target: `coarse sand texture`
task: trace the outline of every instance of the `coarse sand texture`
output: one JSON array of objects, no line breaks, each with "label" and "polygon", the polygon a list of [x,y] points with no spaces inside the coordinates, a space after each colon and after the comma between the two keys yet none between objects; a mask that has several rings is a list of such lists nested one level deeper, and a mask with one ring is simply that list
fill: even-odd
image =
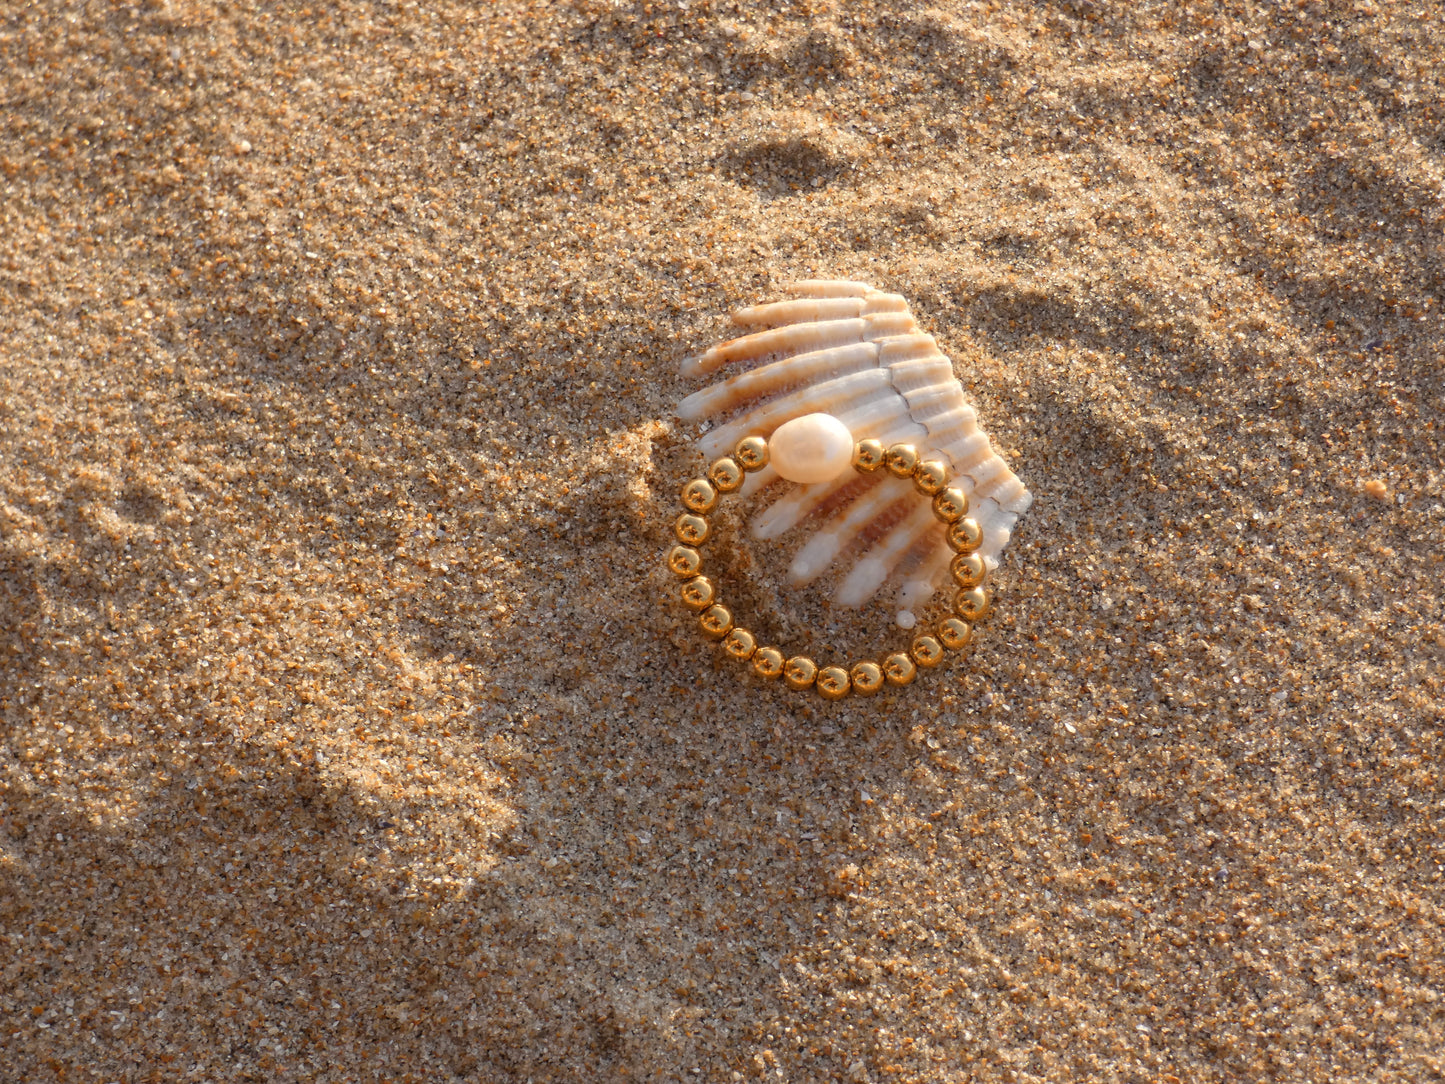
[{"label": "coarse sand texture", "polygon": [[[1437,0],[939,1],[602,0],[414,4],[55,0],[0,8],[0,1082],[671,1082],[1415,1084],[1445,1076],[1445,598],[1445,17]],[[727,321],[801,280],[852,280],[900,297],[945,357],[999,456],[1034,496],[987,577],[996,607],[967,645],[911,684],[832,702],[756,675],[701,633],[667,565],[683,485],[706,472],[704,424],[678,406],[736,368],[686,376],[682,362],[739,333]],[[726,500],[704,559],[757,633],[850,665],[908,644],[887,591],[857,610],[836,603],[834,575],[797,588],[788,574],[815,516],[757,538],[751,520],[782,488]]]}]

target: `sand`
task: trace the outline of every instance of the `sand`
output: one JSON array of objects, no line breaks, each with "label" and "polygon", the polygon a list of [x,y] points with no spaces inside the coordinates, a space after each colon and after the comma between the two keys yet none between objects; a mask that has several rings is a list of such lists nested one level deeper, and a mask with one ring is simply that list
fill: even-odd
[{"label": "sand", "polygon": [[[1434,1],[1262,3],[685,3],[212,5],[12,5],[0,21],[0,1078],[18,1081],[1421,1081],[1445,1074],[1445,845],[1442,841],[1442,373],[1445,369],[1445,19]],[[950,356],[989,433],[1036,496],[996,577],[999,607],[969,653],[896,694],[832,705],[750,679],[698,636],[661,566],[696,430],[675,420],[680,359],[728,335],[726,314],[805,274],[859,278],[904,295]],[[737,540],[733,566],[768,619],[807,632],[770,554]],[[884,616],[834,617],[864,637]]]}]

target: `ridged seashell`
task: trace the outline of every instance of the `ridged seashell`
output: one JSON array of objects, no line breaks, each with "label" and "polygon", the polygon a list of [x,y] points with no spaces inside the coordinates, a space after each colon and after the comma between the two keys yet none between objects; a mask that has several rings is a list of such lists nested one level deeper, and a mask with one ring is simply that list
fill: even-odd
[{"label": "ridged seashell", "polygon": [[[814,411],[841,418],[855,438],[913,443],[923,458],[943,458],[984,531],[980,552],[992,571],[1019,515],[1031,505],[1031,495],[991,445],[948,360],[914,320],[903,297],[850,281],[808,280],[784,288],[792,299],[745,308],[732,315],[734,323],[753,330],[683,362],[683,375],[696,376],[743,365],[741,371],[684,398],[677,411],[682,420],[715,423],[696,443],[709,459],[730,453],[740,438],[754,434],[769,436],[780,424]],[[882,471],[863,475],[850,471],[836,481],[790,487],[751,517],[751,531],[757,539],[775,539],[807,522],[807,535],[789,567],[790,580],[802,586],[836,564],[844,571],[833,598],[851,608],[868,602],[888,583],[899,586],[899,606],[905,611],[926,601],[946,579],[951,552],[926,500],[920,500],[911,483]],[[754,493],[779,479],[770,467],[749,475],[741,494]]]}]

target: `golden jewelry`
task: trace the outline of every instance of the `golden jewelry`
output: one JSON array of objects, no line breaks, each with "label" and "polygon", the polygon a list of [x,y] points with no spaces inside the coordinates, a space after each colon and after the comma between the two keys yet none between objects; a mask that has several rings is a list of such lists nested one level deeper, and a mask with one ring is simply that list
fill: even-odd
[{"label": "golden jewelry", "polygon": [[912,444],[901,443],[890,446],[886,454],[885,465],[889,472],[899,477],[908,478],[913,474],[919,459],[917,450]]},{"label": "golden jewelry", "polygon": [[733,658],[741,660],[747,660],[753,655],[756,649],[756,640],[752,633],[745,629],[734,627],[727,634],[723,643],[724,650]]},{"label": "golden jewelry", "polygon": [[713,639],[721,639],[733,628],[733,619],[729,610],[721,604],[714,604],[703,612],[699,620],[704,634]]},{"label": "golden jewelry", "polygon": [[914,662],[919,666],[925,668],[932,668],[936,666],[942,661],[944,652],[942,646],[937,639],[929,635],[925,635],[916,638],[911,646],[910,654]]},{"label": "golden jewelry", "polygon": [[977,622],[987,616],[991,610],[991,595],[985,586],[977,586],[960,590],[954,599],[954,610],[962,618],[970,622]]},{"label": "golden jewelry", "polygon": [[869,697],[885,687],[911,684],[920,669],[937,668],[948,651],[960,651],[972,642],[973,624],[991,612],[991,596],[985,584],[989,568],[977,551],[984,537],[978,521],[967,516],[970,505],[963,490],[949,487],[948,466],[938,459],[921,460],[916,447],[906,444],[885,445],[872,438],[855,442],[850,463],[859,474],[885,469],[899,478],[911,479],[918,494],[929,499],[935,515],[946,527],[946,540],[955,553],[949,572],[959,589],[953,598],[953,613],[938,621],[934,633],[917,635],[908,650],[891,653],[880,662],[861,661],[848,668],[834,663],[821,667],[803,654],[787,657],[777,646],[759,646],[753,632],[735,625],[731,611],[719,602],[714,582],[700,572],[704,561],[699,549],[713,534],[707,516],[717,508],[721,495],[738,491],[747,472],[759,471],[770,463],[768,440],[756,435],[743,438],[732,454],[713,461],[705,478],[692,479],[682,488],[681,499],[687,511],[676,519],[674,530],[678,543],[667,552],[667,569],[683,580],[678,594],[685,606],[699,614],[699,627],[708,638],[720,641],[726,654],[748,665],[760,679],[782,678],[792,690],[814,687],[824,699],[837,700],[851,693]]},{"label": "golden jewelry", "polygon": [[706,515],[714,510],[718,501],[718,492],[706,479],[693,479],[682,490],[682,503],[689,511],[701,515]]},{"label": "golden jewelry", "polygon": [[884,661],[883,666],[886,679],[889,684],[897,686],[906,685],[912,682],[916,676],[917,668],[910,656],[905,653],[899,652],[888,656]]},{"label": "golden jewelry", "polygon": [[699,515],[686,513],[678,517],[675,526],[675,532],[678,538],[683,544],[695,547],[705,542],[710,535],[710,524],[705,518]]},{"label": "golden jewelry", "polygon": [[681,577],[689,578],[698,574],[701,568],[702,560],[701,555],[698,550],[692,547],[683,545],[676,545],[670,550],[667,561],[670,571]]},{"label": "golden jewelry", "polygon": [[869,438],[859,442],[855,446],[853,461],[854,468],[863,473],[870,473],[880,468],[884,463],[887,451],[881,441]]},{"label": "golden jewelry", "polygon": [[982,528],[975,519],[966,516],[950,524],[946,533],[946,541],[955,552],[970,553],[979,548],[982,543]]},{"label": "golden jewelry", "polygon": [[919,492],[928,496],[933,496],[944,488],[948,479],[948,473],[947,466],[940,460],[928,460],[918,463],[913,472],[913,481]]},{"label": "golden jewelry", "polygon": [[869,661],[864,661],[855,665],[850,672],[850,676],[853,690],[861,696],[870,696],[877,692],[884,684],[884,674],[882,668],[876,663]]},{"label": "golden jewelry", "polygon": [[754,436],[743,439],[737,446],[733,456],[745,471],[752,472],[760,470],[767,465],[769,458],[769,451],[767,442],[763,437]]},{"label": "golden jewelry", "polygon": [[753,672],[763,678],[772,679],[779,677],[783,673],[785,662],[783,654],[778,648],[770,646],[756,649],[752,659],[752,666]]},{"label": "golden jewelry", "polygon": [[972,553],[961,553],[954,557],[950,565],[950,573],[956,585],[962,588],[971,588],[982,584],[987,574],[987,567],[983,559],[977,552]]},{"label": "golden jewelry", "polygon": [[799,690],[806,688],[813,684],[818,672],[817,664],[811,659],[805,656],[794,656],[785,663],[783,673],[784,680],[791,688]]},{"label": "golden jewelry", "polygon": [[680,590],[680,596],[685,606],[692,610],[699,612],[708,608],[713,602],[716,596],[716,592],[713,584],[706,576],[697,576],[683,584]]},{"label": "golden jewelry", "polygon": [[933,499],[932,506],[935,514],[939,519],[948,524],[956,523],[967,514],[969,506],[966,495],[960,490],[955,488],[941,490]]},{"label": "golden jewelry", "polygon": [[744,477],[744,472],[737,462],[730,457],[722,457],[710,465],[708,472],[708,477],[716,489],[721,493],[730,493],[736,491],[742,484]]},{"label": "golden jewelry", "polygon": [[815,680],[818,691],[826,699],[832,700],[841,699],[847,695],[851,687],[851,681],[848,670],[836,665],[826,667],[819,671]]},{"label": "golden jewelry", "polygon": [[971,643],[972,633],[972,628],[969,623],[956,617],[950,617],[941,621],[937,628],[937,637],[944,647],[950,650],[959,650]]}]

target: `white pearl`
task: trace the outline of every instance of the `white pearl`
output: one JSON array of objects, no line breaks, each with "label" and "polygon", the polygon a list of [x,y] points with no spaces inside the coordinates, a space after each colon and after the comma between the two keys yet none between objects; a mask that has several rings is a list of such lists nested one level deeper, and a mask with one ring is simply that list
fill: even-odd
[{"label": "white pearl", "polygon": [[804,484],[832,481],[851,467],[854,444],[850,431],[838,418],[822,413],[813,413],[792,420],[778,427],[769,438],[769,458],[778,475],[789,481]]}]

